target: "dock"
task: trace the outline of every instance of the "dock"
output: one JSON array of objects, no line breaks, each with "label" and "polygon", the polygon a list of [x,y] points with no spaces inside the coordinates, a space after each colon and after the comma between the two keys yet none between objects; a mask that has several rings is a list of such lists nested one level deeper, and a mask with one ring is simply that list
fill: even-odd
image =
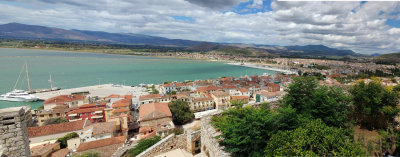
[{"label": "dock", "polygon": [[121,85],[107,84],[101,84],[103,85],[99,85],[82,87],[68,89],[64,89],[56,91],[52,91],[40,93],[38,93],[32,94],[42,100],[45,100],[49,98],[61,95],[68,95],[74,93],[89,93],[86,95],[91,96],[95,96],[104,97],[108,96],[112,94],[125,95],[132,95],[135,97],[140,97],[138,96],[147,94],[146,89],[147,88],[141,87],[134,87]]}]

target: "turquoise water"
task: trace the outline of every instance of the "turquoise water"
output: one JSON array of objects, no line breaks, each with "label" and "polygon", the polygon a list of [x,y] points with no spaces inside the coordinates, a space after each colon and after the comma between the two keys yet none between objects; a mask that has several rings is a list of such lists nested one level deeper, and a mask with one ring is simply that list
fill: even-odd
[{"label": "turquoise water", "polygon": [[[273,71],[263,70],[225,64],[221,62],[214,62],[199,60],[136,56],[74,52],[36,50],[12,49],[0,48],[0,93],[5,93],[10,91],[14,84],[24,63],[27,61],[30,75],[30,80],[32,89],[49,88],[49,76],[52,75],[53,85],[64,89],[69,88],[92,85],[109,83],[131,85],[137,85],[141,83],[161,83],[165,81],[180,81],[201,79],[216,78],[223,76],[227,76],[260,75],[264,73],[274,73]],[[15,106],[25,105],[28,103],[20,103],[0,101],[0,108]],[[26,80],[22,80],[23,84],[19,85],[19,89],[26,89]],[[28,104],[34,108],[42,104],[37,102]]]}]

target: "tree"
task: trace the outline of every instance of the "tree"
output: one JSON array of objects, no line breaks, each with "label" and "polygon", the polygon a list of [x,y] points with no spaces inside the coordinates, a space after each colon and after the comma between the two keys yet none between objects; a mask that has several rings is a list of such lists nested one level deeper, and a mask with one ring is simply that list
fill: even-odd
[{"label": "tree", "polygon": [[348,115],[350,114],[350,110],[349,104],[351,99],[348,95],[344,94],[343,89],[336,87],[319,86],[317,83],[315,78],[311,77],[302,77],[298,78],[295,78],[293,83],[291,83],[286,91],[287,93],[283,99],[283,107],[291,106],[295,109],[297,113],[301,114],[303,117],[307,117],[313,119],[322,119],[326,124],[330,126],[341,127],[345,127],[348,120]]},{"label": "tree", "polygon": [[235,156],[263,156],[263,151],[267,144],[270,137],[279,130],[287,130],[296,128],[298,126],[296,113],[294,109],[290,108],[281,108],[275,111],[267,110],[263,108],[243,107],[244,108],[237,107],[235,108],[230,108],[218,116],[214,116],[211,123],[223,133],[215,138],[221,138],[220,144],[225,147],[225,151],[231,152]]},{"label": "tree", "polygon": [[74,132],[73,132],[71,133],[70,133],[62,137],[57,139],[57,142],[60,142],[60,148],[66,148],[67,146],[67,141],[70,139],[75,138],[80,136],[76,133]]},{"label": "tree", "polygon": [[147,149],[148,148],[155,144],[161,140],[161,137],[160,136],[156,136],[152,138],[144,139],[140,140],[137,145],[133,148],[128,150],[128,156],[130,157],[134,157],[136,156]]},{"label": "tree", "polygon": [[346,136],[346,131],[343,129],[334,127],[330,127],[325,124],[320,120],[314,120],[294,130],[284,131],[280,131],[272,136],[269,141],[266,147],[265,152],[265,156],[361,156],[365,154],[365,151],[361,149],[360,145],[354,142],[350,137]]},{"label": "tree", "polygon": [[379,81],[375,80],[367,84],[363,82],[358,82],[357,84],[353,85],[350,91],[353,97],[352,99],[354,111],[353,116],[358,123],[363,127],[369,129],[386,129],[389,125],[396,125],[395,118],[400,111],[398,104],[398,100],[399,96],[397,92],[386,89],[381,86]]},{"label": "tree", "polygon": [[101,157],[101,154],[99,152],[93,151],[88,151],[90,152],[85,152],[74,155],[71,157]]},{"label": "tree", "polygon": [[168,106],[169,106],[170,109],[172,114],[173,122],[178,125],[182,125],[194,119],[194,115],[193,111],[191,111],[189,104],[185,101],[178,100],[176,101],[171,101]]},{"label": "tree", "polygon": [[39,111],[44,109],[44,105],[41,105],[37,107],[37,111],[38,109]]},{"label": "tree", "polygon": [[44,125],[56,124],[68,122],[69,121],[65,118],[61,117],[56,117],[58,118],[53,118],[47,119],[44,121]]}]

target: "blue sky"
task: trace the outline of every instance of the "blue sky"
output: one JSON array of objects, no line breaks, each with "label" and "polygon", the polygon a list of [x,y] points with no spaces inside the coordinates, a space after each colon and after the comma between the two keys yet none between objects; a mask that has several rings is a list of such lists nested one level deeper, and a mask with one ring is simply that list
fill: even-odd
[{"label": "blue sky", "polygon": [[350,49],[364,54],[379,53],[400,52],[400,2],[305,2],[281,2],[270,0],[167,0],[160,1],[154,0],[96,0],[96,4],[90,0],[5,0],[0,2],[0,24],[14,22],[63,28],[112,32],[135,33],[178,39],[183,39],[230,43],[262,44],[269,45],[297,45],[320,44],[335,48]]}]

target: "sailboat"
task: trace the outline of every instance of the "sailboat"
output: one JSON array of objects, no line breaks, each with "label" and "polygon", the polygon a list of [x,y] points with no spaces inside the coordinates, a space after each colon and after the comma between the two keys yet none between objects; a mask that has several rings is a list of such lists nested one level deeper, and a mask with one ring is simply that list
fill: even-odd
[{"label": "sailboat", "polygon": [[22,72],[25,67],[27,86],[28,86],[28,90],[31,91],[29,76],[29,72],[28,69],[27,64],[26,62],[20,72],[19,76],[14,86],[14,88],[11,92],[1,95],[0,96],[0,100],[6,101],[23,102],[29,102],[36,101],[39,99],[27,91],[16,89],[16,87],[18,83]]}]

